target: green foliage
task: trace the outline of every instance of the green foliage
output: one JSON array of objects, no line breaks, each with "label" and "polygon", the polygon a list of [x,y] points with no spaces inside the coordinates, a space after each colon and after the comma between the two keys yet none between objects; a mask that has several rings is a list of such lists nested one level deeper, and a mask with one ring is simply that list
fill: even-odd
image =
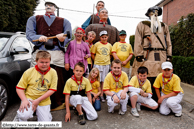
[{"label": "green foliage", "polygon": [[14,32],[19,31],[24,31],[25,33],[27,19],[34,14],[33,13],[33,12],[38,4],[38,0],[1,0],[0,3],[1,6],[0,7],[1,12],[0,15],[1,19],[0,20],[0,31]]},{"label": "green foliage", "polygon": [[194,84],[194,66],[193,68],[194,64],[194,57],[189,57],[177,56],[173,56],[172,64],[173,64],[174,73],[178,75],[181,79],[181,81],[186,83],[193,84]]},{"label": "green foliage", "polygon": [[[131,35],[129,38],[129,41],[132,47],[133,52],[134,50],[134,45],[135,35]],[[130,64],[132,67],[133,63],[135,56],[133,55],[132,59],[130,60]]]},{"label": "green foliage", "polygon": [[181,17],[178,24],[176,25],[171,25],[169,28],[172,44],[172,49],[173,55],[185,56],[186,57],[190,56],[194,56],[194,13],[190,13],[192,14],[189,14],[185,17]]}]

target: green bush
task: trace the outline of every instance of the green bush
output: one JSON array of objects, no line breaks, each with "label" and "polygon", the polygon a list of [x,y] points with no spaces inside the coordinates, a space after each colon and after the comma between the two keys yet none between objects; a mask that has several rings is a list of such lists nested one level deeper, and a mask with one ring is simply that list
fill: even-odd
[{"label": "green bush", "polygon": [[193,73],[194,69],[194,57],[189,57],[177,56],[173,56],[172,62],[174,71],[175,75],[176,74],[180,77],[181,81],[186,83],[193,84],[194,84],[194,71]]},{"label": "green bush", "polygon": [[[132,47],[133,52],[134,50],[134,45],[135,35],[131,35],[129,38],[129,41]],[[132,67],[133,63],[135,56],[133,55],[132,59],[130,60],[130,64]]]},{"label": "green bush", "polygon": [[190,56],[194,56],[194,13],[190,13],[192,14],[189,14],[185,17],[181,17],[181,18],[178,23],[179,24],[169,26],[169,28],[172,44],[172,55],[181,56],[189,57]]}]

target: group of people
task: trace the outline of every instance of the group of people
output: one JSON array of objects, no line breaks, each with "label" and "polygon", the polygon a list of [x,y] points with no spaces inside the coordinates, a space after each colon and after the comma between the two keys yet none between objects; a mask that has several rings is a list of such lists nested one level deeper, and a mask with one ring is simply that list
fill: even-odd
[{"label": "group of people", "polygon": [[[45,2],[46,15],[33,16],[28,19],[26,29],[27,38],[35,45],[32,57],[32,67],[25,71],[21,79],[16,87],[16,91],[22,102],[16,116],[19,121],[26,121],[34,115],[32,114],[36,111],[38,121],[51,121],[52,117],[49,109],[54,109],[65,103],[66,110],[65,121],[70,121],[71,116],[70,111],[70,104],[74,107],[79,119],[78,122],[82,125],[86,123],[84,113],[88,120],[94,120],[98,118],[97,111],[101,109],[99,99],[103,102],[107,101],[108,109],[108,113],[114,113],[115,106],[120,105],[119,115],[124,115],[127,110],[128,99],[130,99],[131,107],[131,114],[136,117],[140,117],[138,111],[141,111],[141,105],[154,110],[160,106],[159,111],[162,114],[167,115],[172,111],[177,116],[182,116],[182,108],[180,104],[184,93],[180,85],[180,79],[177,75],[173,74],[173,67],[170,61],[172,53],[171,48],[170,33],[169,35],[168,26],[158,20],[157,16],[162,14],[161,8],[156,6],[149,8],[146,14],[152,21],[143,21],[138,24],[135,34],[134,54],[130,44],[125,42],[126,34],[125,30],[118,31],[115,27],[111,26],[108,16],[108,12],[104,7],[104,1],[98,1],[96,6],[98,13],[89,17],[84,24],[76,29],[75,35],[75,39],[71,41],[71,37],[65,37],[64,34],[71,30],[71,25],[68,20],[55,16],[54,12],[57,7],[53,2]],[[136,56],[132,68],[132,73],[129,72],[130,64],[133,54]],[[66,51],[64,51],[64,46],[70,41]],[[48,37],[57,35],[55,39],[48,39]],[[34,42],[35,38],[39,41]],[[85,41],[85,34],[87,38]]]}]

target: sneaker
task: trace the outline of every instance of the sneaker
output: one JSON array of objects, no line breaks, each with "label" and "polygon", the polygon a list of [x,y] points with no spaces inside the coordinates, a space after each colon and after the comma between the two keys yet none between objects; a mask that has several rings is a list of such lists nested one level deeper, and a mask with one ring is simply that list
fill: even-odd
[{"label": "sneaker", "polygon": [[131,109],[131,114],[136,117],[139,117],[139,115],[136,108],[135,109]]},{"label": "sneaker", "polygon": [[84,125],[86,122],[85,117],[84,119],[84,114],[80,115],[78,117],[78,122],[80,125]]},{"label": "sneaker", "polygon": [[124,115],[126,113],[124,112],[120,109],[119,108],[119,113],[117,114],[122,115]]},{"label": "sneaker", "polygon": [[182,110],[180,113],[176,113],[175,116],[176,117],[181,117],[182,115]]},{"label": "sneaker", "polygon": [[110,112],[109,111],[110,110],[108,106],[108,110],[109,113],[114,113],[114,109]]},{"label": "sneaker", "polygon": [[16,115],[13,120],[15,122],[19,122],[19,118],[17,114]]},{"label": "sneaker", "polygon": [[141,111],[141,106],[138,102],[136,105],[137,111],[141,112],[139,111]]},{"label": "sneaker", "polygon": [[101,101],[102,101],[104,104],[105,100],[103,96],[100,96]]}]

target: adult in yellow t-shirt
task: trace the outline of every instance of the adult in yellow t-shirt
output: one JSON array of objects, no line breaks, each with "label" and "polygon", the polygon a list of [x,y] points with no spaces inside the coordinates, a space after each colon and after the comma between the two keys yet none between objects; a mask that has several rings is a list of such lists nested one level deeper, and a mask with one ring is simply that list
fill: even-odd
[{"label": "adult in yellow t-shirt", "polygon": [[[173,74],[173,67],[171,62],[163,62],[161,68],[162,66],[162,73],[159,74],[156,79],[153,86],[154,86],[158,99],[158,104],[159,102],[160,106],[159,112],[164,115],[168,115],[172,110],[173,114],[174,112],[176,117],[180,117],[182,114],[182,107],[180,104],[181,100],[182,102],[183,94],[184,94],[183,90],[180,85],[180,79],[177,75]],[[159,88],[162,88],[161,94]]]},{"label": "adult in yellow t-shirt", "polygon": [[133,56],[133,52],[132,48],[130,44],[125,42],[126,35],[126,31],[125,30],[121,30],[119,34],[120,41],[115,43],[112,48],[112,54],[114,58],[115,59],[119,59],[122,63],[122,71],[126,72],[129,78],[130,74],[129,70],[130,66],[130,61]]}]

